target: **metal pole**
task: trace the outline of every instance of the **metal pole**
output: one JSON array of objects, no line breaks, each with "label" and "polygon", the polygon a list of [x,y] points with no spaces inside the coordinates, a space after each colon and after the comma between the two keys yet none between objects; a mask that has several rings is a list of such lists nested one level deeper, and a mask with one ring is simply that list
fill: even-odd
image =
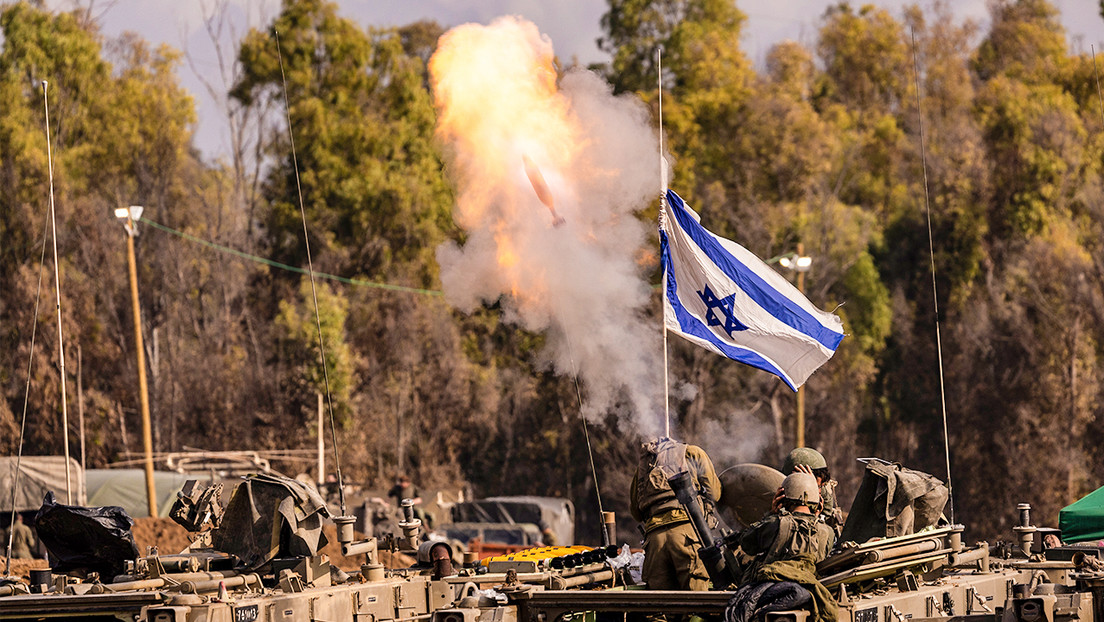
[{"label": "metal pole", "polygon": [[135,335],[142,423],[143,446],[145,457],[145,468],[149,515],[153,517],[159,516],[156,500],[152,454],[152,441],[147,383],[138,291],[134,238],[135,224],[132,219],[128,217],[127,253]]},{"label": "metal pole", "polygon": [[[795,447],[805,447],[805,392],[804,383],[797,389],[797,404],[795,426]],[[798,271],[796,281],[797,290],[804,296],[804,271]],[[804,249],[803,242],[797,244],[797,258],[803,257]]]},{"label": "metal pole", "polygon": [[[660,197],[660,213],[659,220],[662,228],[665,217],[666,202],[665,197],[668,185],[666,164],[663,154],[663,141],[662,98],[663,87],[662,82],[662,45],[656,49],[657,73],[657,88],[659,111],[659,157],[661,188]],[[665,401],[664,438],[670,438],[669,372],[668,351],[668,333],[666,323],[666,281],[667,275],[664,271],[663,316],[661,321],[663,328],[664,391]]]}]

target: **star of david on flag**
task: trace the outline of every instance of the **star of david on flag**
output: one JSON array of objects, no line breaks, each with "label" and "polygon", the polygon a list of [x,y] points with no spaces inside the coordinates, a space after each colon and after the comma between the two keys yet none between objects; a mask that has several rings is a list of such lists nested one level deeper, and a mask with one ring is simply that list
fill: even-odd
[{"label": "star of david on flag", "polygon": [[786,279],[749,251],[736,243],[715,235],[700,225],[699,218],[674,191],[666,190],[666,209],[660,213],[660,230],[664,283],[664,315],[666,327],[690,341],[724,356],[775,374],[796,391],[816,369],[831,358],[843,337],[842,322],[837,315],[819,310]]}]

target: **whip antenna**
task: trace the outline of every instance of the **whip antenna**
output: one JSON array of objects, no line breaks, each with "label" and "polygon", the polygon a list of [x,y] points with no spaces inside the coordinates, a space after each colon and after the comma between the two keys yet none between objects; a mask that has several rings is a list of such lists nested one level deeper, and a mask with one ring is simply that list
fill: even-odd
[{"label": "whip antenna", "polygon": [[68,433],[65,362],[63,339],[59,268],[58,263],[57,242],[52,159],[47,88],[49,83],[43,79],[42,85],[45,116],[49,179],[49,209],[52,234],[55,281],[57,323],[58,329],[59,371],[61,382],[61,396],[63,437],[66,478],[66,490],[67,504],[72,506],[71,474]]},{"label": "whip antenna", "polygon": [[910,29],[912,48],[914,76],[916,91],[920,145],[922,161],[924,194],[931,269],[935,324],[941,407],[945,453],[950,522],[954,523],[953,491],[951,473],[948,429],[941,341],[935,258],[931,217],[922,111],[915,33]]},{"label": "whip antenna", "polygon": [[[306,216],[295,147],[286,80],[278,31],[274,29],[280,67],[282,85],[288,128],[288,132],[293,159],[293,163],[304,237],[315,315],[320,357],[322,366],[333,448],[339,493],[341,515],[346,515],[346,505],[340,459],[337,442],[332,400],[326,360],[323,336],[321,328],[315,278],[310,250]],[[320,436],[324,432],[319,430]]]},{"label": "whip antenna", "polygon": [[[561,315],[557,312],[557,317],[564,331],[564,338],[568,348],[569,356],[572,367],[572,374],[584,432],[584,436],[587,447],[588,455],[594,483],[598,509],[599,524],[604,525],[603,519],[604,515],[599,482],[596,469],[591,441],[590,440],[588,423],[585,416],[582,412],[583,406],[578,376],[578,370],[574,358],[572,343]],[[605,528],[600,528],[604,547],[615,543],[609,542],[609,535]]]},{"label": "whip antenna", "polygon": [[[31,373],[33,364],[43,277],[46,246],[45,242],[49,223],[49,219],[44,219],[44,226],[42,236],[42,249],[40,257],[35,303],[28,361],[24,400],[22,412],[15,465],[14,471],[12,475],[11,496],[11,517],[14,522],[17,484],[20,477],[21,460],[25,431],[31,381]],[[14,530],[9,528],[6,546],[6,562],[4,576],[10,576]]]}]

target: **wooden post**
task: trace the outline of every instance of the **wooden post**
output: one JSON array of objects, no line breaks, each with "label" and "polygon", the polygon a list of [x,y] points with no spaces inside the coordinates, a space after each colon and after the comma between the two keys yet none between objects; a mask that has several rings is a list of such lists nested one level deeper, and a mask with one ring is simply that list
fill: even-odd
[{"label": "wooden post", "polygon": [[133,315],[139,383],[139,394],[141,407],[143,446],[145,457],[145,471],[149,516],[158,517],[152,455],[152,440],[148,391],[145,364],[145,360],[137,282],[137,275],[134,239],[135,223],[130,219],[127,240],[127,252]]}]

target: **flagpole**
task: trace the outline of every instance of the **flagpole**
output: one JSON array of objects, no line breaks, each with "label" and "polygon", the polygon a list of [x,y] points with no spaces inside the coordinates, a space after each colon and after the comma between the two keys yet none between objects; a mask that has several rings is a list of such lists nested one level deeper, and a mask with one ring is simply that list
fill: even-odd
[{"label": "flagpole", "polygon": [[[663,153],[662,94],[663,90],[662,81],[662,46],[658,46],[656,51],[657,67],[657,78],[659,113],[659,160],[661,185],[660,202],[660,222],[662,227],[666,206],[665,197],[667,189],[666,168]],[[670,437],[669,379],[668,354],[668,339],[666,323],[666,307],[664,306],[662,323],[663,327],[664,379],[665,409],[665,430],[664,435],[666,439]],[[663,299],[666,300],[666,289],[664,285],[663,294]]]}]

